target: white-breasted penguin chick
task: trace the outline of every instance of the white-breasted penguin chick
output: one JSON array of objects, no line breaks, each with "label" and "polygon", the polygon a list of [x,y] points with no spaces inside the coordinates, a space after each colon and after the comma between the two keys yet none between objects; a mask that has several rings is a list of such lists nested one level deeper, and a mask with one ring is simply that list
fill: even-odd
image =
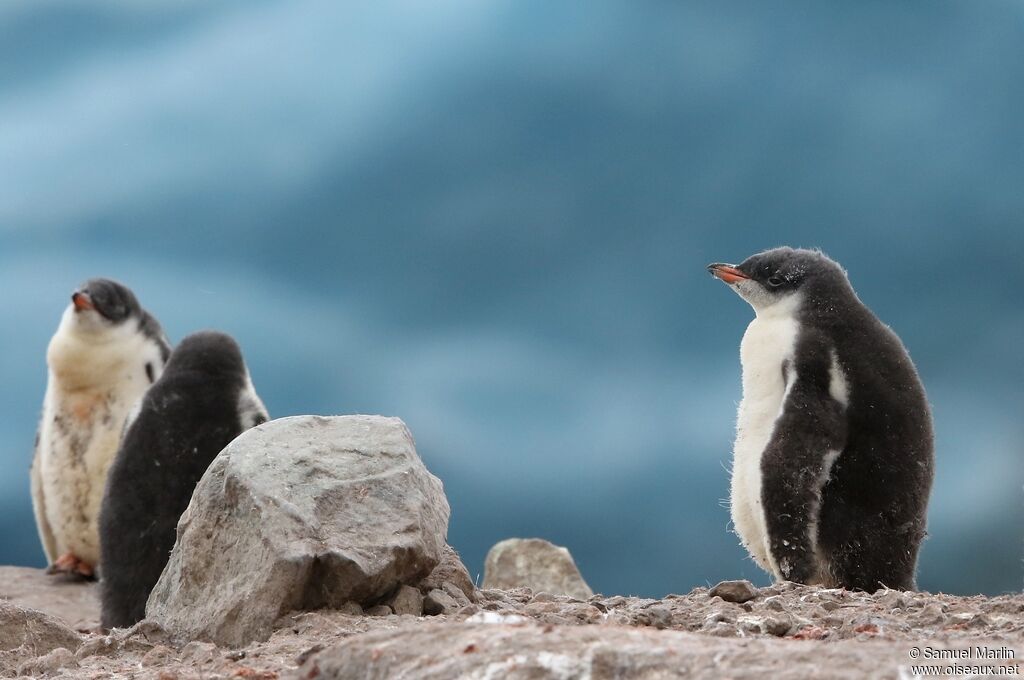
[{"label": "white-breasted penguin chick", "polygon": [[880,588],[914,589],[918,551],[926,532],[926,510],[933,478],[933,431],[929,408],[921,381],[903,343],[857,297],[843,268],[820,252],[784,247],[755,254],[739,265],[711,264],[707,269],[753,306],[756,314],[741,342],[743,397],[739,407],[731,486],[731,510],[735,531],[755,561],[775,578],[872,592]]},{"label": "white-breasted penguin chick", "polygon": [[224,333],[205,331],[186,336],[174,350],[162,376],[146,394],[134,419],[130,422],[109,474],[100,517],[100,533],[102,550],[101,619],[103,627],[128,627],[145,617],[146,602],[168,560],[175,542],[177,521],[188,506],[196,486],[214,458],[240,433],[266,421],[269,415],[254,388],[237,342]]},{"label": "white-breasted penguin chick", "polygon": [[100,556],[98,518],[107,470],[116,453],[128,414],[162,372],[171,348],[157,320],[142,308],[132,291],[116,281],[99,278],[86,281],[75,292],[47,349],[48,379],[31,472],[31,493],[38,531],[52,573],[69,573],[92,578]]}]

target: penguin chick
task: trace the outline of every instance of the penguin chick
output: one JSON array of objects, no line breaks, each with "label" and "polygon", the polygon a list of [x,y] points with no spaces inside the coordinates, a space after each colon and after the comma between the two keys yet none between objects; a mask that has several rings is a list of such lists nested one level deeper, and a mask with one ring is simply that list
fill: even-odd
[{"label": "penguin chick", "polygon": [[731,493],[731,510],[735,531],[754,560],[777,579],[874,592],[877,588],[914,589],[918,551],[926,532],[926,511],[933,478],[933,429],[927,400],[914,365],[899,338],[858,299],[842,267],[819,252],[785,247],[758,253],[739,265],[711,264],[707,269],[753,306],[756,315],[743,336],[741,348],[743,395],[738,411]]},{"label": "penguin chick", "polygon": [[171,348],[157,320],[142,308],[132,291],[116,281],[99,278],[86,281],[74,294],[47,349],[48,379],[31,472],[31,494],[38,531],[51,573],[67,573],[92,578],[100,556],[97,522],[107,471],[117,449],[127,415],[161,373]]},{"label": "penguin chick", "polygon": [[188,505],[197,484],[216,455],[242,432],[267,420],[267,411],[256,393],[237,343],[227,334],[206,331],[187,336],[173,352],[162,376],[147,393],[128,429],[110,471],[100,517],[100,532],[102,552],[101,617],[103,627],[128,627],[144,618],[147,600],[167,562],[176,537],[176,524]]}]

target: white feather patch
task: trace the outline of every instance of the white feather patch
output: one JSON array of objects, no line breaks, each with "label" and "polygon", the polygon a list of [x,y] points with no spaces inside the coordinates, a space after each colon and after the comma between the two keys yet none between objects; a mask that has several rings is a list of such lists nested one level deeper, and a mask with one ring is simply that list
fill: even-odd
[{"label": "white feather patch", "polygon": [[799,297],[793,296],[774,305],[757,310],[757,316],[748,326],[741,344],[741,360],[743,372],[743,397],[738,410],[731,493],[731,509],[734,528],[749,553],[762,568],[779,578],[780,572],[772,557],[769,545],[766,519],[762,501],[761,459],[765,448],[770,441],[787,394],[796,378],[795,368],[789,371],[788,382],[784,380],[782,367],[785,361],[792,363],[799,328],[795,313],[799,305]]},{"label": "white feather patch", "polygon": [[829,372],[830,379],[829,384],[830,395],[845,408],[849,405],[849,387],[844,373],[838,361],[838,357],[834,348],[831,352],[831,360]]}]

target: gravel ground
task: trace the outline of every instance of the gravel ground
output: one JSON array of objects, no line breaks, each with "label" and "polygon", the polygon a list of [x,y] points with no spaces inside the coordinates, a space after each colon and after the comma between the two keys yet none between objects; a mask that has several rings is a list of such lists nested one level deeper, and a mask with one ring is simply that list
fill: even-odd
[{"label": "gravel ground", "polygon": [[64,582],[44,576],[37,570],[0,566],[0,599],[55,615],[81,632],[82,645],[76,650],[59,648],[5,667],[0,660],[0,675],[5,677],[106,678],[173,679],[399,677],[589,678],[611,677],[806,678],[913,678],[915,663],[938,665],[943,676],[1019,676],[1024,643],[1024,594],[964,597],[938,594],[883,591],[872,594],[781,584],[758,590],[740,581],[657,599],[599,595],[584,601],[521,589],[480,591],[477,603],[450,614],[435,616],[353,616],[334,611],[299,612],[279,618],[271,639],[233,651],[202,642],[177,643],[147,621],[130,630],[98,631],[95,585]]}]

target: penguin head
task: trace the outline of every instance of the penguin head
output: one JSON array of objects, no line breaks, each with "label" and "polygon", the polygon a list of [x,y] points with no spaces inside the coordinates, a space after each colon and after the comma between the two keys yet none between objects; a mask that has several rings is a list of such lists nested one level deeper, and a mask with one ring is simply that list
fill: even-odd
[{"label": "penguin head", "polygon": [[235,380],[241,384],[246,377],[247,369],[238,344],[230,335],[216,331],[199,331],[186,336],[171,353],[166,369],[166,374],[171,375],[183,371],[202,373],[208,376],[224,376]]},{"label": "penguin head", "polygon": [[130,318],[141,316],[142,311],[139,302],[130,289],[116,281],[96,277],[81,284],[71,297],[71,304],[69,308],[78,324],[87,327],[98,328],[121,325]]},{"label": "penguin head", "polygon": [[183,378],[190,381],[200,380],[208,392],[227,391],[236,407],[239,427],[243,431],[270,420],[265,406],[256,393],[239,345],[230,335],[215,331],[200,331],[186,336],[172,352],[161,381],[170,382]]},{"label": "penguin head", "polygon": [[792,309],[808,293],[834,289],[838,286],[848,287],[846,275],[839,265],[819,251],[781,247],[764,251],[751,256],[738,265],[715,263],[708,265],[707,269],[714,276],[727,284],[760,314],[767,311],[785,308]]}]

